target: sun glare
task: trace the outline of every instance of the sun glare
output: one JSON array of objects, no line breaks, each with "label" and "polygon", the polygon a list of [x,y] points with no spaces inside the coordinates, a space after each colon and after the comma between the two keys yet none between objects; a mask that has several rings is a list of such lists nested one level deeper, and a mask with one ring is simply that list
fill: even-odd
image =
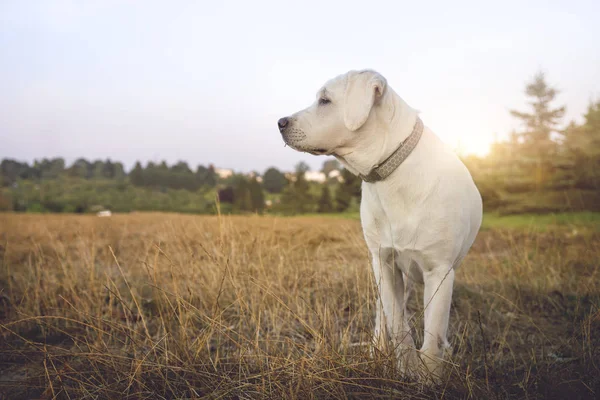
[{"label": "sun glare", "polygon": [[459,139],[456,143],[455,149],[458,154],[465,155],[475,155],[479,157],[484,157],[488,155],[494,140],[493,138],[489,138],[484,136],[478,136],[472,135],[472,136]]}]

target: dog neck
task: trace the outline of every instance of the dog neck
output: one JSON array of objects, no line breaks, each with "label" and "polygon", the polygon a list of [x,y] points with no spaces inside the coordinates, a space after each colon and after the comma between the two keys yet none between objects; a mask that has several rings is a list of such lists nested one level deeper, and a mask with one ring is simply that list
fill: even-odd
[{"label": "dog neck", "polygon": [[357,134],[357,141],[351,148],[339,150],[335,156],[349,171],[356,175],[368,175],[375,166],[380,164],[390,156],[412,132],[418,116],[417,111],[409,106],[404,100],[388,87],[383,97],[378,104],[374,105],[368,122]]}]

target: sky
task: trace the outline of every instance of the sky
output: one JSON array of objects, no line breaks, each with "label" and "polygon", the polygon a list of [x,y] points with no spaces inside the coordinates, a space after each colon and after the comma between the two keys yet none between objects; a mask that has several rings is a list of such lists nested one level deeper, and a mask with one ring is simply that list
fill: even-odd
[{"label": "sky", "polygon": [[150,1],[0,0],[0,157],[29,161],[49,157],[64,157],[68,164],[80,157],[121,161],[128,169],[137,161],[187,161],[191,167],[210,164],[243,172],[262,171],[271,166],[290,171],[301,160],[317,170],[326,159],[285,149],[275,121],[311,104],[319,87],[331,78],[352,69],[370,68],[381,72],[401,98],[421,112],[422,120],[448,144],[467,153],[483,154],[494,137],[501,138],[520,126],[507,110],[526,109],[525,84],[539,71],[545,72],[548,82],[560,90],[556,105],[567,105],[566,123],[571,120],[580,122],[590,100],[600,98],[600,0],[540,1],[322,1]]}]

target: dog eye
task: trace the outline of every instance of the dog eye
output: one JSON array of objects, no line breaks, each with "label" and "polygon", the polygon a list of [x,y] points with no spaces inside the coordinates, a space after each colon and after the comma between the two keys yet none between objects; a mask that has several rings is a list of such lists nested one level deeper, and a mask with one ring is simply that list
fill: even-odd
[{"label": "dog eye", "polygon": [[319,105],[325,105],[330,103],[332,102],[328,99],[326,98],[320,98],[318,102]]}]

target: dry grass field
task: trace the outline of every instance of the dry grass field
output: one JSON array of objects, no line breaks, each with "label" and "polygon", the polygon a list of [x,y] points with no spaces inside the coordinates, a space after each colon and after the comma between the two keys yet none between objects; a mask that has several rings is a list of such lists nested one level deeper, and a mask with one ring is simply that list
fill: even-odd
[{"label": "dry grass field", "polygon": [[[457,274],[449,335],[453,350],[443,385],[430,387],[398,375],[391,355],[377,352],[371,355],[369,345],[374,315],[375,289],[358,221],[327,217],[191,216],[168,214],[132,214],[101,218],[86,216],[0,214],[0,399],[146,399],[201,398],[275,399],[286,398],[471,398],[476,399],[535,398],[600,398],[600,230],[597,223],[548,225],[543,228],[486,226]],[[413,324],[419,328],[421,307],[415,299]]]}]

